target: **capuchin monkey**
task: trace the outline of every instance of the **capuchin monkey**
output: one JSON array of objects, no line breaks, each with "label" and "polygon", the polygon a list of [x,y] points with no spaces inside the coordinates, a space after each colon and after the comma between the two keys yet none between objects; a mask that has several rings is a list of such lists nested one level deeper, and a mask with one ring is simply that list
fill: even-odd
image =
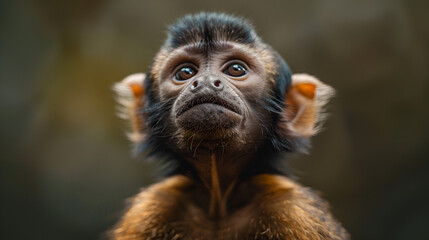
[{"label": "capuchin monkey", "polygon": [[257,36],[252,26],[245,20],[225,14],[209,13],[184,16],[169,28],[167,40],[156,55],[146,74],[133,74],[114,86],[123,109],[121,113],[132,121],[132,131],[128,136],[134,144],[137,154],[168,163],[172,168],[165,179],[144,189],[132,199],[127,210],[110,233],[111,239],[182,239],[186,240],[231,239],[285,239],[290,240],[349,239],[349,235],[330,213],[327,203],[316,195],[314,191],[297,183],[286,170],[283,163],[289,152],[306,152],[309,147],[309,138],[317,132],[324,117],[323,108],[334,92],[332,88],[311,75],[303,74],[292,74],[284,60],[267,44]]}]

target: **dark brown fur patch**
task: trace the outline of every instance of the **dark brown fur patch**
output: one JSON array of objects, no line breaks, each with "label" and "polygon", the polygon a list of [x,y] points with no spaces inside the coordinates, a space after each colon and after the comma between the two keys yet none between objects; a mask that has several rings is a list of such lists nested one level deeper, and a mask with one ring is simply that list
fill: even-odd
[{"label": "dark brown fur patch", "polygon": [[256,39],[256,35],[251,25],[245,20],[225,14],[205,13],[194,14],[196,15],[187,15],[169,27],[169,33],[168,38],[164,47],[173,48],[177,48],[185,45],[198,44],[203,48],[205,52],[213,47],[217,42],[226,41],[230,41],[245,44],[250,44],[254,43]]}]

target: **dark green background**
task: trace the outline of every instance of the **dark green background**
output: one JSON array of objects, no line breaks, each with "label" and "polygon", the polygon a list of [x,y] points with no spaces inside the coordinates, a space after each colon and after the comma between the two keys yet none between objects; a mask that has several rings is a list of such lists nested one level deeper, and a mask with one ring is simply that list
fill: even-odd
[{"label": "dark green background", "polygon": [[32,1],[0,1],[0,72],[1,154],[0,239],[97,239],[117,220],[126,198],[157,179],[153,164],[139,162],[130,156],[130,146],[123,133],[128,126],[115,116],[114,101],[110,87],[128,74],[145,71],[165,38],[166,26],[182,15],[202,11],[224,11],[252,19],[258,33],[284,57],[294,72],[310,72],[337,89],[337,95],[329,107],[330,117],[323,132],[313,139],[314,147],[310,155],[296,155],[290,160],[302,182],[318,190],[331,203],[333,212],[356,239],[429,239],[429,127],[429,70],[429,6],[428,1],[385,0],[346,1],[340,0],[268,1],[197,1],[79,0],[70,1],[36,0]]}]

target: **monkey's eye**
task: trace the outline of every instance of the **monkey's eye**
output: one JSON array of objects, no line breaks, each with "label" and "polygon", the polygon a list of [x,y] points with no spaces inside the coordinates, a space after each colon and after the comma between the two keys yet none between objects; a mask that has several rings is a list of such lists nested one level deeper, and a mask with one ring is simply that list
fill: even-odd
[{"label": "monkey's eye", "polygon": [[176,72],[174,76],[175,80],[180,81],[184,81],[196,75],[197,71],[193,68],[188,66],[180,68],[177,72]]},{"label": "monkey's eye", "polygon": [[239,77],[243,76],[247,74],[247,69],[242,65],[238,63],[233,63],[226,68],[225,73],[226,74],[233,77]]}]

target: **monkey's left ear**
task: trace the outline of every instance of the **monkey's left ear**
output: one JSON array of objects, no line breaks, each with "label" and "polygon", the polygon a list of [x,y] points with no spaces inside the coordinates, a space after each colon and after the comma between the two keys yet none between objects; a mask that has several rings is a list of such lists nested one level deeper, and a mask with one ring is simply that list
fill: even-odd
[{"label": "monkey's left ear", "polygon": [[286,102],[286,108],[282,114],[281,128],[287,131],[287,134],[291,136],[307,138],[317,133],[321,124],[326,117],[323,113],[323,109],[326,104],[333,95],[335,90],[331,87],[325,84],[313,76],[305,74],[294,74],[292,77],[292,83],[287,93]]},{"label": "monkey's left ear", "polygon": [[143,83],[146,76],[144,73],[137,73],[128,76],[121,81],[115,84],[113,88],[117,95],[117,100],[119,104],[118,113],[119,116],[124,119],[130,120],[132,125],[132,132],[128,134],[129,139],[133,142],[138,142],[142,141],[145,135],[145,123],[141,111],[144,106],[144,87]]}]

